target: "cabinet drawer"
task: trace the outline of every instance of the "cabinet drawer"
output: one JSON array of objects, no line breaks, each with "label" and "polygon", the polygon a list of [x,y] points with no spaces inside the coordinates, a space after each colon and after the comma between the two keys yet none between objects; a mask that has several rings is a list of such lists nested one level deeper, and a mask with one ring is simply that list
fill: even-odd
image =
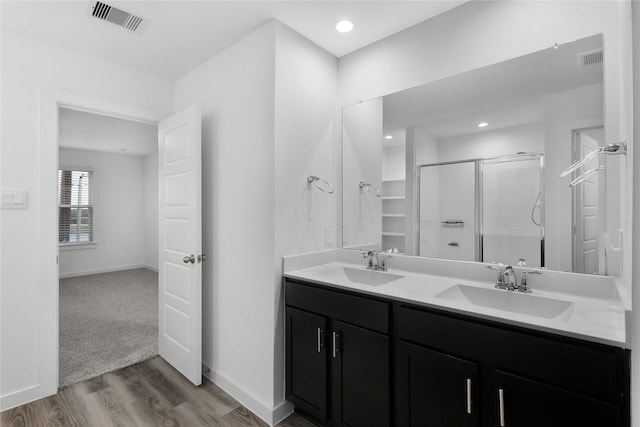
[{"label": "cabinet drawer", "polygon": [[612,402],[618,400],[625,391],[619,389],[618,385],[624,362],[623,352],[617,352],[612,348],[567,338],[565,339],[536,332],[524,332],[500,325],[473,319],[467,320],[459,316],[442,314],[421,308],[399,304],[397,308],[397,332],[398,338],[472,360],[479,360],[516,374],[570,390],[585,395]]},{"label": "cabinet drawer", "polygon": [[493,425],[500,425],[499,421],[502,417],[505,426],[532,427],[558,427],[575,426],[586,427],[621,426],[621,415],[618,406],[570,392],[541,383],[517,376],[497,371],[495,379],[496,383],[494,394],[497,401]]},{"label": "cabinet drawer", "polygon": [[287,306],[291,306],[339,320],[382,333],[389,334],[389,303],[364,297],[356,296],[341,292],[303,284],[286,279],[285,286],[285,297]]}]

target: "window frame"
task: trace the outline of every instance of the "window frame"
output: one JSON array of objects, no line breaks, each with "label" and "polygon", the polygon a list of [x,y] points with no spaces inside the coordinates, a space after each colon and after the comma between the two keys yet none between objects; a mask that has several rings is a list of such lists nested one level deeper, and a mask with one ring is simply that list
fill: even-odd
[{"label": "window frame", "polygon": [[[57,199],[58,211],[58,242],[59,250],[73,250],[93,248],[97,247],[95,239],[95,215],[94,217],[95,205],[94,197],[95,189],[95,172],[93,168],[82,166],[76,166],[58,165]],[[60,213],[62,208],[79,209],[88,209],[89,214],[89,240],[77,241],[61,241],[60,237],[62,229],[61,225],[61,217]],[[60,173],[64,171],[88,173],[90,177],[87,198],[89,199],[87,204],[77,204],[72,203],[64,204],[60,203],[61,189]],[[78,235],[77,231],[75,234]]]}]

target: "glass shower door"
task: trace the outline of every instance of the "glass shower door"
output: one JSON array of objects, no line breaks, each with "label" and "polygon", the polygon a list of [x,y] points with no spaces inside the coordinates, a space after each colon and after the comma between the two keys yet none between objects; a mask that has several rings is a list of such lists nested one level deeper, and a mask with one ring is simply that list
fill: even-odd
[{"label": "glass shower door", "polygon": [[419,228],[420,243],[419,252],[420,256],[471,261],[477,261],[476,222],[476,161],[424,165],[420,167],[419,198],[420,221]]},{"label": "glass shower door", "polygon": [[544,267],[544,194],[542,185],[543,179],[543,156],[490,160],[480,162],[480,197],[481,201],[480,224],[482,261],[487,262],[498,261],[515,266],[519,258],[524,258],[529,266]]}]

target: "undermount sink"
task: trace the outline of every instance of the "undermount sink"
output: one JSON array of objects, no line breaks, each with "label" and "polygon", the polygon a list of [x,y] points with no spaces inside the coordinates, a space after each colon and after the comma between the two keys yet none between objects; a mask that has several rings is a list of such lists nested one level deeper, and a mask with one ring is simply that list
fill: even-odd
[{"label": "undermount sink", "polygon": [[353,283],[369,285],[370,286],[380,286],[394,281],[404,277],[400,275],[379,271],[370,270],[363,268],[340,267],[319,273],[323,278],[329,280],[347,280]]},{"label": "undermount sink", "polygon": [[347,267],[343,267],[344,272],[349,280],[355,283],[365,284],[374,286],[383,285],[402,278],[403,276],[398,275],[386,272],[377,271],[361,269],[356,269]]},{"label": "undermount sink", "polygon": [[455,302],[467,303],[477,306],[550,319],[557,317],[566,312],[573,306],[572,302],[511,291],[492,289],[463,285],[455,285],[436,295],[436,298],[444,299]]}]

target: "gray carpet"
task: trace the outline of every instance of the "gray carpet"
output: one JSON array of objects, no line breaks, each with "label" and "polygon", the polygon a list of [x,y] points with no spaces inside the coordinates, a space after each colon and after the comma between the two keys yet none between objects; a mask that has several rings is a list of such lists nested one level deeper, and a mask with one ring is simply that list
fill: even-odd
[{"label": "gray carpet", "polygon": [[158,273],[145,269],[132,270],[64,279],[60,279],[60,334],[59,338],[60,352],[59,382],[62,387],[136,363],[157,355],[158,351]]}]

